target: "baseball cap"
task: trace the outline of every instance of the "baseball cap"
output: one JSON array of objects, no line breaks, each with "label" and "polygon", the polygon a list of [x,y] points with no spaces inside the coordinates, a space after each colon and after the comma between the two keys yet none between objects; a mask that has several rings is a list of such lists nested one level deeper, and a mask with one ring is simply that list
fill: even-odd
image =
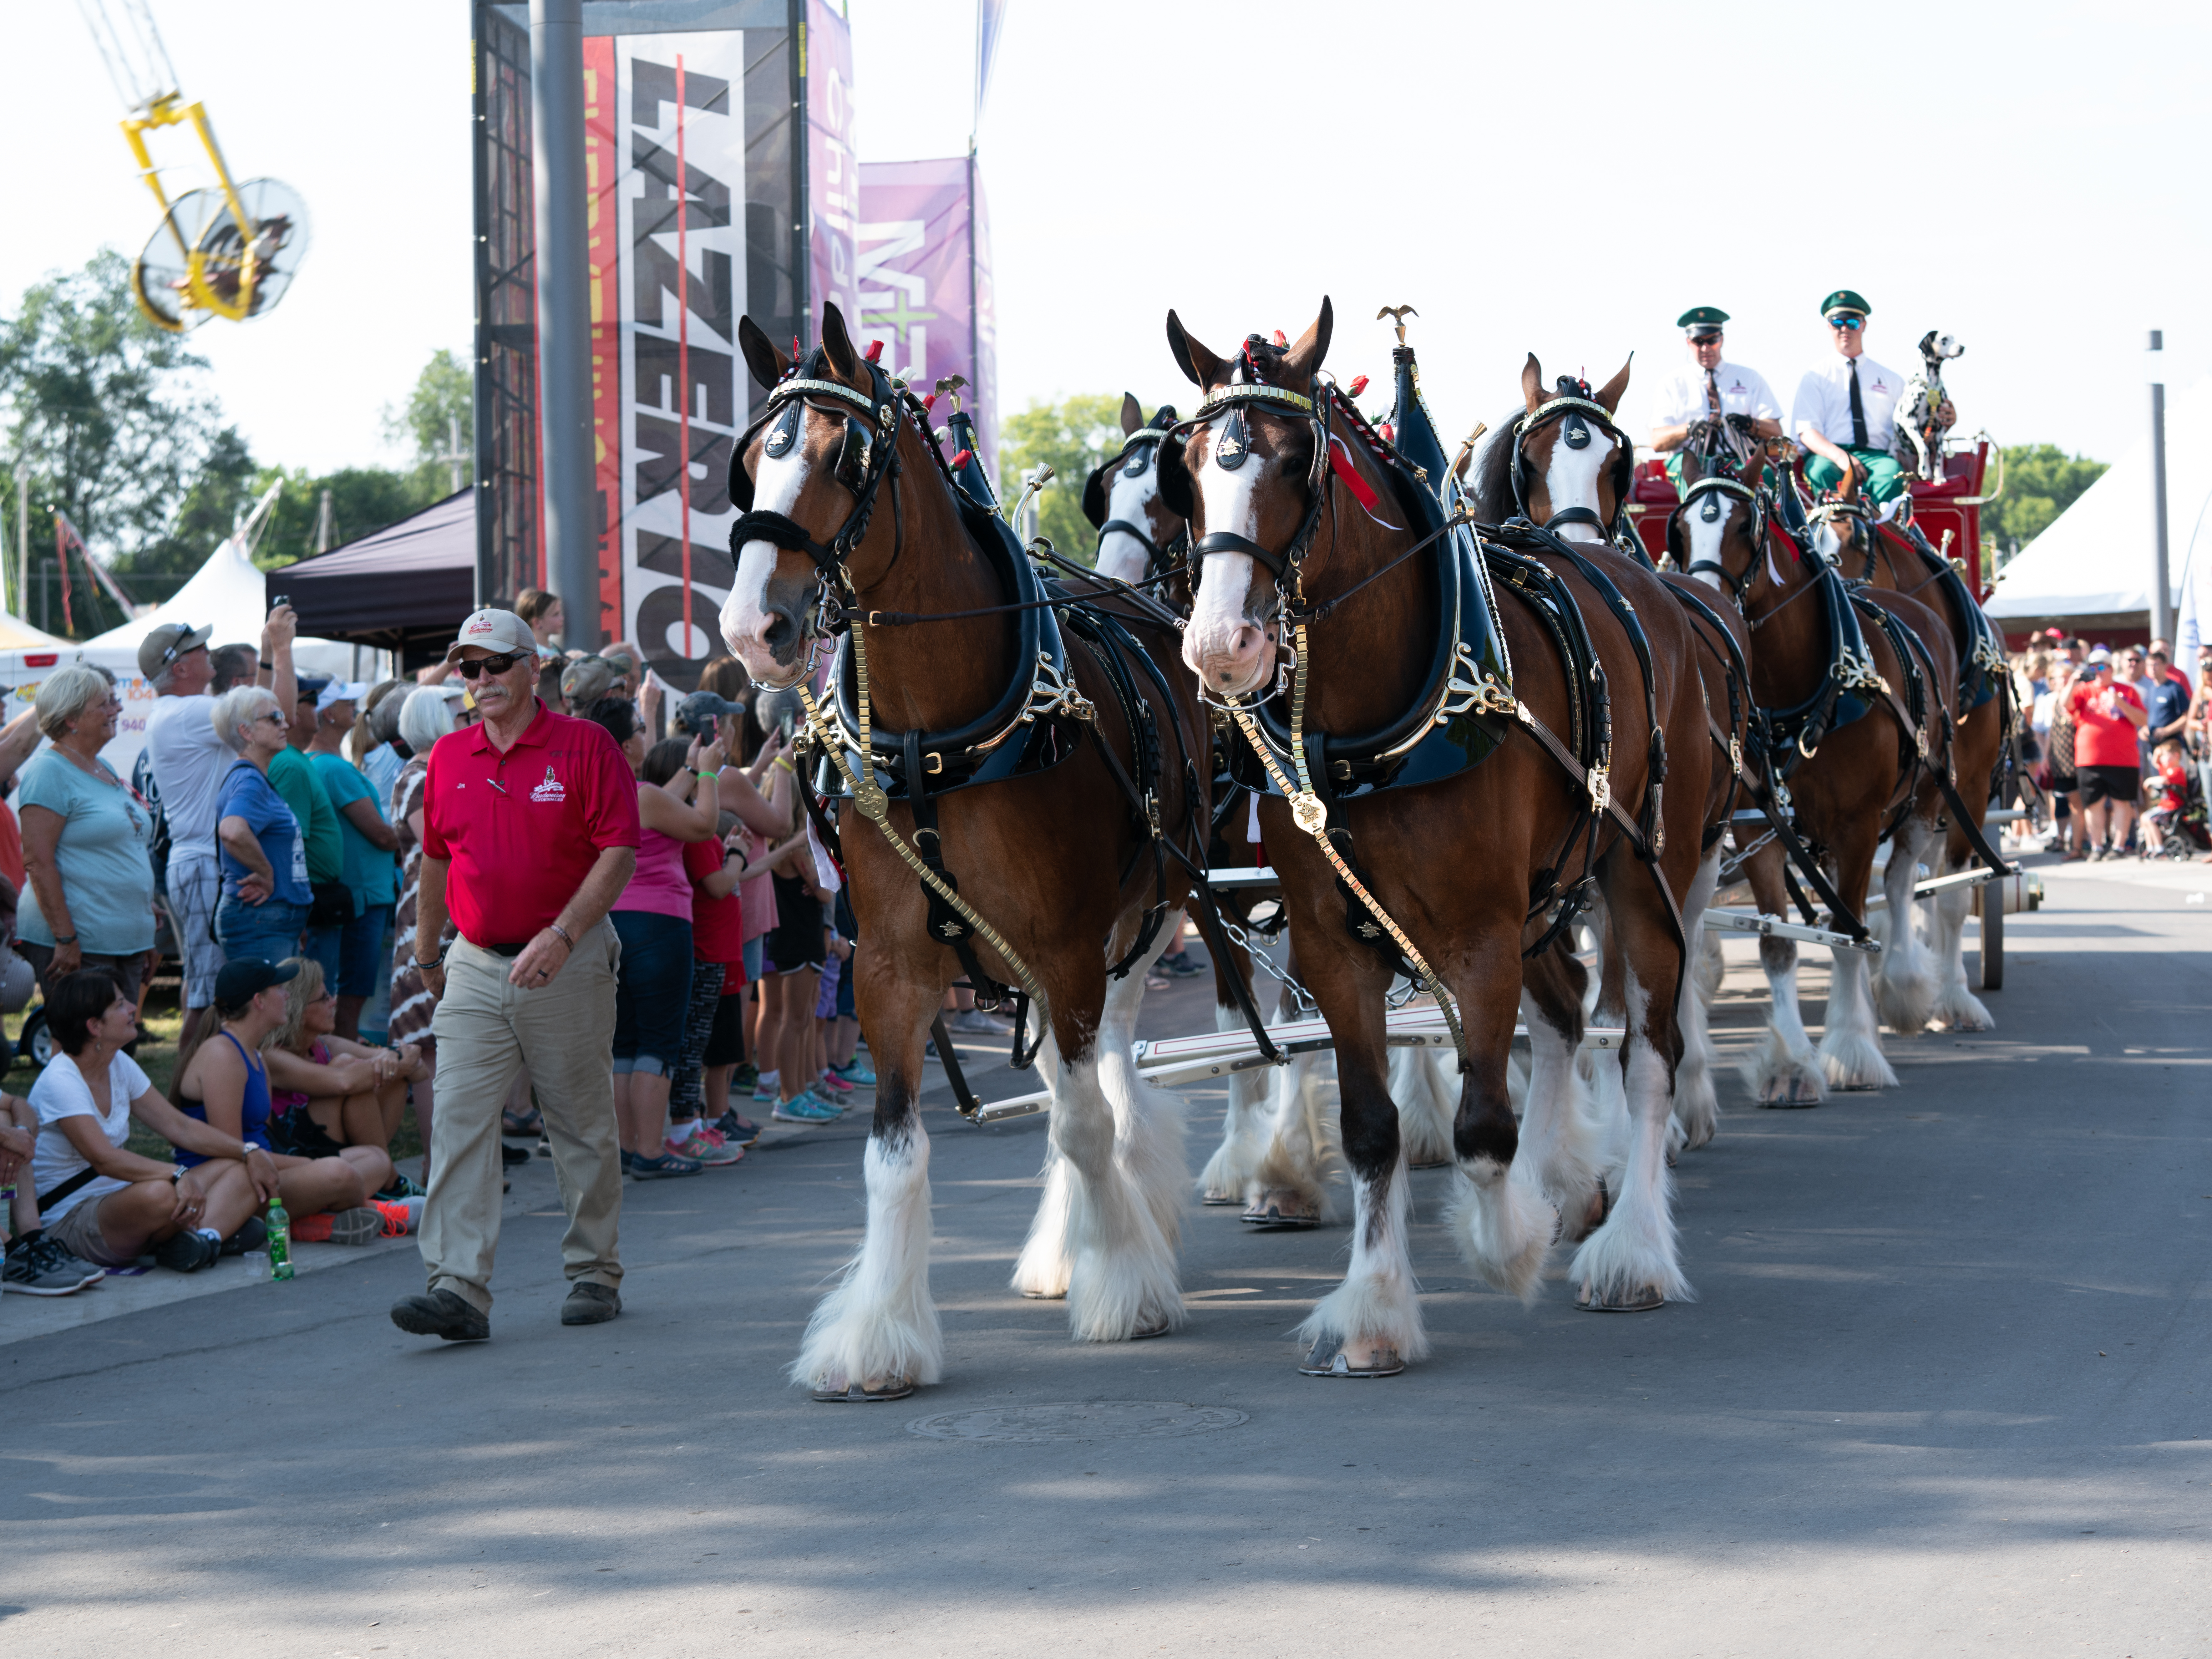
[{"label": "baseball cap", "polygon": [[586,708],[607,692],[622,676],[615,663],[596,656],[580,659],[568,664],[561,675],[561,693],[575,708]]},{"label": "baseball cap", "polygon": [[2111,653],[2103,647],[2090,652],[2086,659],[2085,665],[2093,668],[2101,666],[2109,668],[2112,665],[2112,659]]},{"label": "baseball cap", "polygon": [[317,709],[319,713],[325,711],[335,704],[343,702],[357,702],[368,695],[372,687],[371,683],[343,681],[333,679],[324,684],[317,696]]},{"label": "baseball cap", "polygon": [[295,959],[280,965],[259,957],[244,957],[229,959],[218,972],[214,993],[217,1004],[235,1008],[259,992],[276,985],[286,983],[298,975],[301,965]]},{"label": "baseball cap", "polygon": [[464,648],[475,646],[495,654],[520,652],[535,653],[536,638],[527,624],[514,611],[488,606],[472,612],[463,623],[455,642],[447,651],[445,660],[449,663],[458,661]]},{"label": "baseball cap", "polygon": [[155,678],[178,658],[206,645],[212,633],[212,626],[195,629],[188,623],[174,623],[160,625],[149,632],[137,647],[137,661],[141,675],[149,679]]},{"label": "baseball cap", "polygon": [[299,675],[295,677],[295,695],[298,701],[317,701],[319,708],[319,698],[325,688],[332,683],[329,677]]},{"label": "baseball cap", "polygon": [[695,731],[708,728],[714,721],[743,711],[743,705],[731,702],[713,692],[702,690],[688,695],[678,702],[676,712],[678,722],[684,729]]}]

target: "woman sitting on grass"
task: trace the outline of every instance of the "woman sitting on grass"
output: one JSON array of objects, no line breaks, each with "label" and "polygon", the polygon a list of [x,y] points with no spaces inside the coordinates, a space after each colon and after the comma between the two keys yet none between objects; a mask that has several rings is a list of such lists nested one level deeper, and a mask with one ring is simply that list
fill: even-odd
[{"label": "woman sitting on grass", "polygon": [[[410,1085],[428,1076],[421,1054],[413,1045],[384,1049],[334,1035],[337,997],[325,985],[319,963],[299,957],[280,965],[298,970],[286,985],[286,1018],[263,1053],[271,1089],[270,1139],[276,1152],[309,1159],[343,1157],[349,1148],[373,1148],[386,1154],[406,1107]],[[422,1194],[405,1177],[394,1175],[391,1185],[374,1194],[379,1200],[397,1200]]]},{"label": "woman sitting on grass", "polygon": [[[268,1127],[271,1107],[268,1073],[258,1053],[288,1016],[285,987],[299,972],[296,959],[280,967],[262,957],[238,957],[227,963],[217,976],[214,1006],[221,1025],[180,1064],[176,1087],[178,1105],[185,1115],[264,1148],[270,1147]],[[283,1205],[295,1223],[329,1211],[331,1242],[362,1245],[381,1236],[386,1217],[367,1203],[369,1194],[389,1185],[394,1172],[388,1155],[374,1146],[349,1146],[335,1156],[311,1158],[272,1152]],[[319,1228],[295,1231],[300,1237],[322,1237]]]},{"label": "woman sitting on grass", "polygon": [[[258,1209],[280,1184],[280,1173],[264,1146],[230,1127],[193,1120],[166,1100],[123,1048],[138,1036],[137,1010],[112,970],[97,967],[59,976],[48,1006],[50,1030],[64,1057],[44,1068],[30,1092],[40,1124],[33,1172],[45,1240],[95,1267],[124,1267],[150,1249],[164,1267],[191,1273],[259,1242]],[[177,1148],[174,1164],[126,1150],[132,1115]]]}]

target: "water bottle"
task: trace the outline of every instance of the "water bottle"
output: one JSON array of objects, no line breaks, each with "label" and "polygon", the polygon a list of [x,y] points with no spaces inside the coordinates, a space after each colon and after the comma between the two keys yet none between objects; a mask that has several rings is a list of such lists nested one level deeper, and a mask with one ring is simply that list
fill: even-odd
[{"label": "water bottle", "polygon": [[266,1214],[267,1249],[270,1279],[287,1282],[294,1278],[294,1268],[289,1254],[289,1219],[279,1196],[271,1196]]}]

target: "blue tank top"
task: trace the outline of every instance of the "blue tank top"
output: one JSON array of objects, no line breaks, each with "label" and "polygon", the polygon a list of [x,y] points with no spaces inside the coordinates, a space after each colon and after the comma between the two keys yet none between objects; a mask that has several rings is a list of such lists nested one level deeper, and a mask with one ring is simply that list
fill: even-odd
[{"label": "blue tank top", "polygon": [[[240,1111],[241,1138],[247,1145],[273,1152],[266,1129],[270,1113],[270,1097],[265,1069],[227,1029],[217,1033],[230,1042],[248,1069]],[[204,1102],[185,1097],[179,1092],[178,1106],[187,1115],[204,1122],[207,1121]],[[173,1148],[175,1163],[188,1169],[207,1161],[204,1156],[183,1147]]]}]

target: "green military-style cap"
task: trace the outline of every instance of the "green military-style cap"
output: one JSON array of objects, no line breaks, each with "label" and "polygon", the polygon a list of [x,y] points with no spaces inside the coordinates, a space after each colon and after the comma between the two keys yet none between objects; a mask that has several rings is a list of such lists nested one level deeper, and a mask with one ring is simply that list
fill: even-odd
[{"label": "green military-style cap", "polygon": [[1864,317],[1870,315],[1871,307],[1863,296],[1852,290],[1841,289],[1832,292],[1821,301],[1820,311],[1824,319],[1845,312]]},{"label": "green military-style cap", "polygon": [[1715,307],[1704,306],[1693,307],[1677,319],[1677,326],[1683,329],[1692,338],[1719,332],[1729,319],[1729,314]]}]

